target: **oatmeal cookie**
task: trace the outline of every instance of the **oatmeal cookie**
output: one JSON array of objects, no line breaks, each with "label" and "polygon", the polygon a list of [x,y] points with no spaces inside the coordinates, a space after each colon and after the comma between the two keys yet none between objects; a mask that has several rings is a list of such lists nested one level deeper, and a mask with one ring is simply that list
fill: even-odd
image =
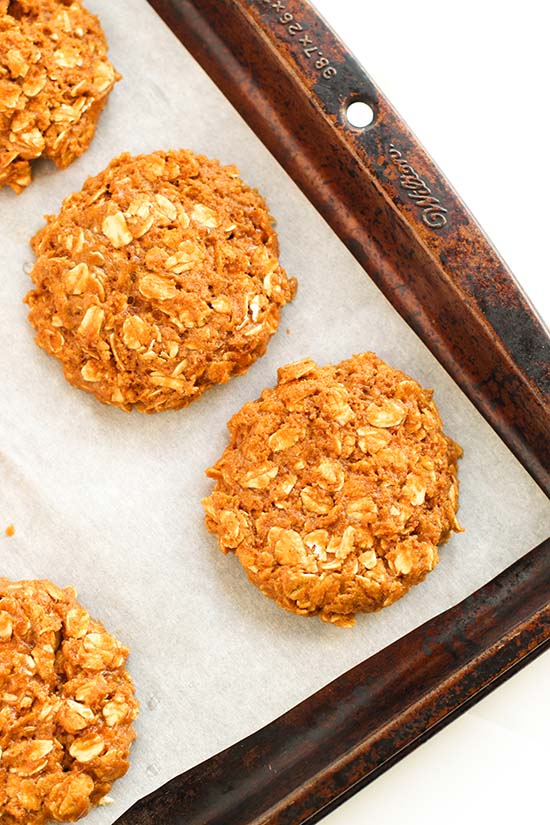
[{"label": "oatmeal cookie", "polygon": [[457,461],[463,450],[445,435],[431,392],[398,370],[391,368],[372,353],[356,355],[336,366],[319,367],[309,358],[279,369],[277,387],[264,390],[259,400],[248,403],[229,421],[230,443],[208,475],[216,481],[214,492],[203,501],[208,529],[217,536],[222,552],[234,551],[254,585],[284,608],[300,615],[317,615],[325,621],[344,626],[353,625],[355,612],[370,612],[391,604],[424,578],[438,561],[437,547],[460,527],[456,517],[458,502]]},{"label": "oatmeal cookie", "polygon": [[98,19],[84,8],[78,0],[0,0],[0,188],[7,184],[19,194],[31,181],[30,161],[41,156],[49,157],[59,168],[65,168],[88,148],[94,134],[98,118],[116,81],[120,78],[107,58],[107,44]]},{"label": "oatmeal cookie", "polygon": [[49,216],[47,226],[32,239],[37,260],[31,275],[36,287],[26,298],[31,308],[29,317],[38,334],[36,343],[62,362],[67,381],[94,394],[100,401],[128,410],[134,405],[145,413],[184,407],[211,385],[225,382],[233,375],[244,372],[264,351],[278,325],[281,307],[293,298],[296,284],[279,265],[277,236],[263,197],[240,181],[238,170],[183,149],[133,157],[127,154],[114,159],[104,172],[86,181],[83,190],[67,198],[57,216]]},{"label": "oatmeal cookie", "polygon": [[11,582],[0,577],[0,820],[3,825],[38,825],[50,821],[74,821],[102,802],[113,782],[127,772],[129,750],[135,736],[132,724],[137,715],[137,704],[131,679],[124,666],[129,651],[78,604],[73,588],[60,589],[47,580]]}]

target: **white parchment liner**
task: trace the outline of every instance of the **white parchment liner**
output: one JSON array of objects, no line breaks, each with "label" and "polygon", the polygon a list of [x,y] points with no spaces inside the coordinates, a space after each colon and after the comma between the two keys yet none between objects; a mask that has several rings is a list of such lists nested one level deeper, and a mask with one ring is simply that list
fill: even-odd
[{"label": "white parchment liner", "polygon": [[[112,94],[91,149],[65,172],[46,162],[35,164],[35,182],[19,197],[5,190],[0,193],[0,374],[2,382],[0,413],[0,529],[13,521],[16,536],[2,539],[1,574],[14,579],[48,577],[61,585],[74,584],[84,605],[131,647],[130,667],[142,706],[130,772],[113,787],[114,804],[89,815],[90,825],[109,825],[133,802],[177,774],[257,729],[359,662],[474,591],[550,533],[550,503],[409,327],[402,321],[347,250],[204,73],[143,0],[90,0],[86,5],[101,16],[115,66],[125,75]],[[204,395],[188,409],[149,416],[109,408],[65,383],[59,363],[36,347],[22,300],[31,284],[27,276],[33,257],[27,241],[42,226],[42,214],[58,211],[61,200],[122,151],[141,152],[183,146],[237,164],[245,180],[262,191],[277,219],[284,267],[300,281],[297,297],[284,311],[282,323],[265,356],[244,375]],[[346,630],[285,613],[250,585],[236,559],[222,556],[204,525],[200,499],[212,488],[203,471],[217,459],[226,444],[225,422],[244,403],[275,382],[277,366],[308,355],[323,365],[369,349],[433,389],[448,433],[462,444],[460,518],[467,531],[444,546],[438,568],[403,600],[378,614],[360,617],[354,629]]]}]

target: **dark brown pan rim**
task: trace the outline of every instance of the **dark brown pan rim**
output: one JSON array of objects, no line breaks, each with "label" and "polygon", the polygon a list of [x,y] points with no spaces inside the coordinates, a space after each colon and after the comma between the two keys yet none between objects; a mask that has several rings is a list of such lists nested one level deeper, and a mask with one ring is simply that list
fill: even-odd
[{"label": "dark brown pan rim", "polygon": [[[550,336],[506,266],[449,183],[361,66],[306,0],[148,0],[238,110],[397,309],[544,490],[550,493]],[[313,822],[383,771],[548,647],[550,640],[550,538],[472,595],[368,659],[258,732],[176,778],[136,804],[116,822],[135,825],[296,825]],[[374,109],[374,122],[364,130],[349,126],[345,111],[352,100],[364,100]]]}]

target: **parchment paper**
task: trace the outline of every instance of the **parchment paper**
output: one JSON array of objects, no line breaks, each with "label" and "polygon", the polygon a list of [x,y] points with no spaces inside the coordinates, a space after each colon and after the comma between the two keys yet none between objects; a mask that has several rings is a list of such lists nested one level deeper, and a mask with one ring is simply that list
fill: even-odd
[{"label": "parchment paper", "polygon": [[[1,574],[14,579],[48,577],[61,585],[74,584],[84,605],[131,647],[130,667],[142,706],[130,772],[113,789],[114,804],[89,815],[90,825],[108,825],[137,799],[172,777],[262,726],[352,666],[472,592],[542,540],[550,531],[550,503],[407,325],[399,317],[310,204],[144,0],[88,0],[87,5],[100,16],[111,47],[112,60],[125,77],[113,93],[90,150],[69,169],[59,172],[46,162],[35,166],[35,181],[22,196],[0,192],[0,373],[2,382],[0,519],[2,556]],[[238,165],[245,180],[261,189],[278,221],[283,264],[299,281],[299,290],[265,356],[244,375],[208,393],[186,410],[147,416],[106,407],[65,383],[59,363],[36,347],[22,300],[31,284],[27,276],[33,258],[27,241],[42,224],[41,215],[57,211],[62,200],[121,151],[143,152],[182,145]],[[242,404],[276,381],[276,366],[307,356],[327,364],[369,349],[433,388],[448,433],[462,444],[460,518],[467,530],[442,548],[440,565],[403,600],[378,614],[360,617],[354,630],[345,630],[285,613],[251,586],[235,558],[222,556],[204,525],[200,499],[211,489],[203,471],[219,456],[226,442],[225,422]],[[3,537],[3,528],[13,521],[15,537]]]}]

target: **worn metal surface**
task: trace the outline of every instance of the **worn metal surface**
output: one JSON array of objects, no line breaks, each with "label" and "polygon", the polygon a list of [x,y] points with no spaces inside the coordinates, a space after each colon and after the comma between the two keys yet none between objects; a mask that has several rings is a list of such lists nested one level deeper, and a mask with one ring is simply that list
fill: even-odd
[{"label": "worn metal surface", "polygon": [[[540,484],[550,493],[550,337],[501,259],[436,166],[352,56],[305,0],[149,0],[316,206],[398,310]],[[135,825],[182,823],[189,825],[293,825],[315,821],[324,810],[369,780],[550,643],[550,541],[546,542],[456,607],[434,619],[367,660],[259,732],[177,778],[136,805],[116,822]],[[363,131],[348,125],[345,112],[350,100],[366,100],[376,112],[373,124]]]},{"label": "worn metal surface", "polygon": [[269,725],[229,749],[191,769],[136,804],[117,821],[117,825],[296,825],[312,820],[350,790],[363,785],[389,763],[443,723],[474,696],[487,689],[525,657],[547,645],[550,628],[550,539],[451,610],[423,625],[359,665]]},{"label": "worn metal surface", "polygon": [[[515,280],[445,178],[366,73],[308,3],[296,0],[152,0],[151,5],[159,12],[327,220],[407,322],[414,329],[543,488],[550,494],[550,337]],[[362,131],[349,126],[344,113],[349,102],[357,99],[368,101],[375,110],[374,124]]]}]

